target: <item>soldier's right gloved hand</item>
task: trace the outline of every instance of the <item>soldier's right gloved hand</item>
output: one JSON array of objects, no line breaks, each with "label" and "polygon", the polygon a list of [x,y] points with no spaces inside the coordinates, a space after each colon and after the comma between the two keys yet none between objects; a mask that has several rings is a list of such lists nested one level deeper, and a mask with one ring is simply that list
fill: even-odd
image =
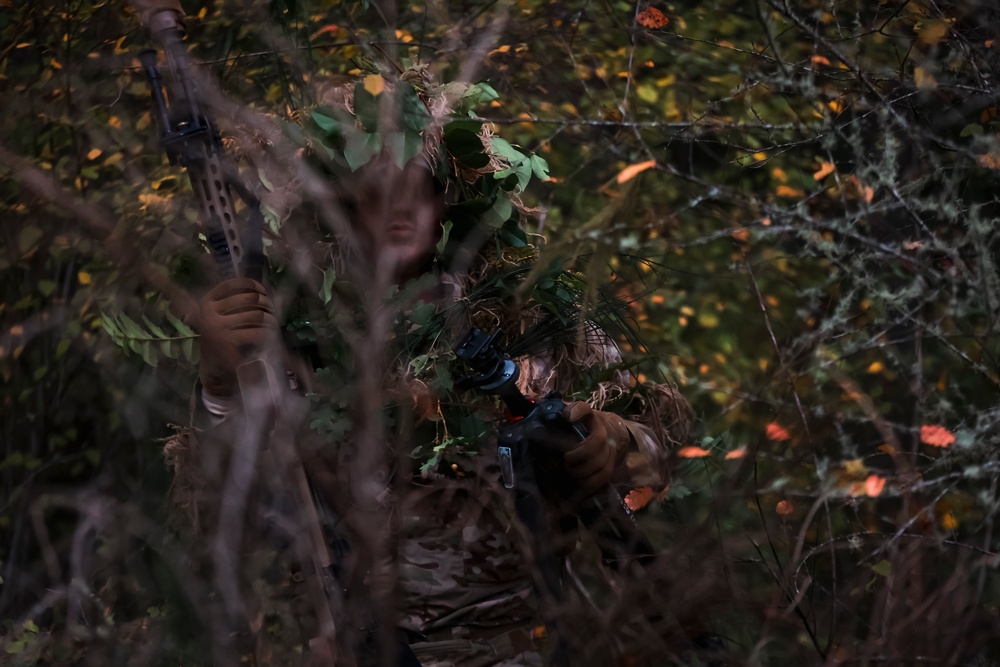
[{"label": "soldier's right gloved hand", "polygon": [[199,375],[204,391],[216,397],[232,396],[237,387],[236,369],[253,354],[265,350],[279,339],[278,323],[272,303],[263,285],[249,278],[235,278],[224,281],[202,298],[199,304],[199,317],[198,328],[201,339],[201,352],[199,366]]},{"label": "soldier's right gloved hand", "polygon": [[563,468],[575,482],[582,497],[592,496],[610,484],[615,469],[625,460],[630,444],[630,436],[624,419],[617,414],[594,410],[587,402],[577,401],[565,404],[563,415],[568,422],[582,425],[587,434],[582,440],[574,432],[555,430],[540,430],[532,434],[532,438],[539,444],[562,455]]}]

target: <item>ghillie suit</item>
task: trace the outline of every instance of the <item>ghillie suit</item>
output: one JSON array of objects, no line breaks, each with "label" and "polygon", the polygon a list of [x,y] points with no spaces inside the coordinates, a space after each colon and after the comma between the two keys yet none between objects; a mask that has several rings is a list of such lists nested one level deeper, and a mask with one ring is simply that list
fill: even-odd
[{"label": "ghillie suit", "polygon": [[[637,486],[663,487],[667,483],[671,445],[686,440],[692,415],[688,404],[672,385],[637,386],[628,373],[613,337],[628,333],[614,298],[587,304],[582,276],[555,266],[537,271],[537,251],[518,222],[526,213],[519,196],[532,176],[545,176],[546,164],[493,136],[483,123],[452,116],[496,95],[488,86],[434,86],[424,71],[411,71],[392,81],[373,74],[353,88],[331,90],[299,127],[284,126],[297,148],[296,170],[266,163],[272,188],[271,210],[283,213],[271,241],[271,261],[294,268],[271,276],[293,296],[285,327],[308,346],[315,372],[290,359],[290,382],[306,390],[309,406],[298,418],[297,449],[324,513],[323,526],[343,558],[333,573],[349,591],[338,631],[361,663],[366,641],[378,643],[396,627],[424,666],[541,665],[546,635],[536,605],[531,564],[510,491],[500,483],[494,424],[504,416],[494,397],[458,390],[456,381],[464,372],[451,347],[469,325],[507,331],[504,342],[521,370],[520,389],[530,397],[553,393],[591,404],[593,434],[605,421],[620,430],[599,447],[614,464],[607,479],[625,492]],[[192,426],[168,441],[165,452],[175,468],[174,503],[198,534],[213,535],[220,484],[231,458],[241,454],[227,423],[238,417],[239,405],[227,397],[201,392]],[[244,547],[269,554],[246,559],[245,588],[256,589],[254,627],[281,627],[275,636],[309,639],[308,611],[296,610],[297,590],[281,573],[281,543],[302,526],[283,512],[281,491],[267,485],[264,461],[246,514],[258,516],[259,532],[273,542],[244,540]],[[435,253],[420,265],[420,274],[380,283],[395,289],[371,296],[382,272],[380,237],[364,219],[398,211],[392,184],[406,189],[414,173],[431,175],[433,193],[417,193],[443,203]],[[367,406],[365,363],[378,367],[377,411]],[[560,555],[572,552],[578,536],[553,525]],[[573,480],[541,489],[555,505]],[[358,463],[367,456],[376,462],[364,475]],[[579,645],[594,657],[599,640]],[[276,661],[278,648],[257,649]],[[331,184],[325,189],[315,186],[319,174]],[[381,331],[385,340],[372,341],[370,331]]]}]

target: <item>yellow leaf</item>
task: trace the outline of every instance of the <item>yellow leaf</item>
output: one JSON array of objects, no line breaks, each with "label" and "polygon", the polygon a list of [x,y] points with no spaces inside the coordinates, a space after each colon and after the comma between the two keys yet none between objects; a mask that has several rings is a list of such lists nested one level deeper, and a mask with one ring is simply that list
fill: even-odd
[{"label": "yellow leaf", "polygon": [[827,104],[834,113],[839,113],[843,111],[844,105],[842,101],[838,100],[832,100]]},{"label": "yellow leaf", "polygon": [[622,170],[617,176],[616,180],[618,184],[622,184],[630,180],[640,173],[656,166],[656,161],[654,160],[647,161],[631,165]]},{"label": "yellow leaf", "polygon": [[870,374],[878,374],[884,370],[884,364],[879,361],[875,361],[868,366],[867,372]]},{"label": "yellow leaf", "polygon": [[820,168],[816,171],[813,175],[814,180],[820,181],[835,170],[835,164],[828,162],[821,162]]},{"label": "yellow leaf", "polygon": [[709,451],[700,447],[694,446],[682,447],[678,452],[678,456],[684,458],[698,458],[711,455]]},{"label": "yellow leaf", "polygon": [[725,456],[725,460],[731,460],[743,458],[747,455],[747,451],[746,447],[741,447],[733,451],[728,452]]},{"label": "yellow leaf", "polygon": [[379,74],[372,74],[365,77],[364,82],[364,89],[373,96],[378,96],[384,89],[384,79]]},{"label": "yellow leaf", "polygon": [[917,88],[921,90],[934,90],[937,86],[937,82],[933,75],[925,70],[924,68],[919,66],[914,68],[914,81]]},{"label": "yellow leaf", "polygon": [[940,521],[943,529],[951,531],[957,529],[959,525],[959,521],[951,511],[948,511],[942,516]]},{"label": "yellow leaf", "polygon": [[843,465],[845,473],[851,477],[858,478],[865,478],[868,474],[868,470],[864,463],[861,459],[854,459],[852,460],[844,461]]},{"label": "yellow leaf", "polygon": [[108,125],[115,129],[119,129],[122,127],[122,123],[120,119],[116,116],[111,116],[108,120]]},{"label": "yellow leaf", "polygon": [[713,313],[705,311],[700,313],[698,316],[698,323],[702,326],[709,329],[716,328],[719,324],[719,319],[717,315]]},{"label": "yellow leaf", "polygon": [[87,160],[93,160],[100,156],[103,151],[98,148],[94,148],[88,152],[87,157],[86,155]]},{"label": "yellow leaf", "polygon": [[77,276],[79,284],[84,285],[89,285],[91,282],[91,276],[88,272],[80,271]]},{"label": "yellow leaf", "polygon": [[946,22],[938,20],[924,22],[918,23],[914,28],[918,35],[919,40],[927,44],[933,45],[938,43],[946,37],[949,31],[949,27]]},{"label": "yellow leaf", "polygon": [[785,185],[780,185],[776,190],[776,194],[781,197],[799,197],[804,196],[804,191]]}]

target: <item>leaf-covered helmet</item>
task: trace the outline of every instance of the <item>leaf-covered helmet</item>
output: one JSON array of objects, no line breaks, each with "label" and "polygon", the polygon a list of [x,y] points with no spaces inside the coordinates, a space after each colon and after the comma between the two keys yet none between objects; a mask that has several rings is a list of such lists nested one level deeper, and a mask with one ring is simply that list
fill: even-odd
[{"label": "leaf-covered helmet", "polygon": [[494,136],[488,123],[478,118],[473,111],[478,105],[498,100],[498,94],[488,83],[435,85],[423,69],[411,69],[394,79],[373,72],[349,86],[332,89],[307,115],[303,128],[305,142],[320,168],[336,181],[350,180],[350,175],[377,161],[388,160],[401,169],[418,160],[432,172],[436,186],[449,204],[443,215],[439,253],[447,264],[463,246],[468,248],[470,239],[484,239],[493,234],[508,247],[524,248],[528,241],[520,222],[528,212],[519,198],[532,178],[548,179],[548,165],[541,156],[526,154],[500,137]]}]

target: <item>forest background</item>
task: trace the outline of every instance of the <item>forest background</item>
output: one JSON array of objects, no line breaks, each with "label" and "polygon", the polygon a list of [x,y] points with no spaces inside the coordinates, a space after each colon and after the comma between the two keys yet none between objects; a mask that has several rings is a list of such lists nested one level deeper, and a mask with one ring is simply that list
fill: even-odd
[{"label": "forest background", "polygon": [[[709,609],[714,629],[740,664],[995,664],[999,631],[997,430],[1000,375],[997,203],[1000,10],[985,0],[619,2],[612,0],[405,3],[186,0],[191,51],[229,100],[289,120],[314,104],[318,82],[351,82],[378,61],[428,65],[437,78],[490,84],[475,112],[524,155],[544,157],[550,178],[531,183],[523,200],[543,210],[529,225],[628,300],[644,349],[634,349],[637,377],[675,381],[696,409],[698,432],[678,450],[675,477],[668,489],[639,489],[629,499],[683,582],[724,581],[724,600],[686,600]],[[197,218],[184,177],[162,154],[137,53],[150,45],[122,1],[0,1],[0,375],[0,660],[20,664],[198,664],[196,645],[185,641],[164,500],[170,481],[159,447],[169,421],[184,421],[197,351],[194,334],[168,311],[164,285],[184,289],[184,250],[197,246]],[[665,604],[685,596],[664,586]]]}]

